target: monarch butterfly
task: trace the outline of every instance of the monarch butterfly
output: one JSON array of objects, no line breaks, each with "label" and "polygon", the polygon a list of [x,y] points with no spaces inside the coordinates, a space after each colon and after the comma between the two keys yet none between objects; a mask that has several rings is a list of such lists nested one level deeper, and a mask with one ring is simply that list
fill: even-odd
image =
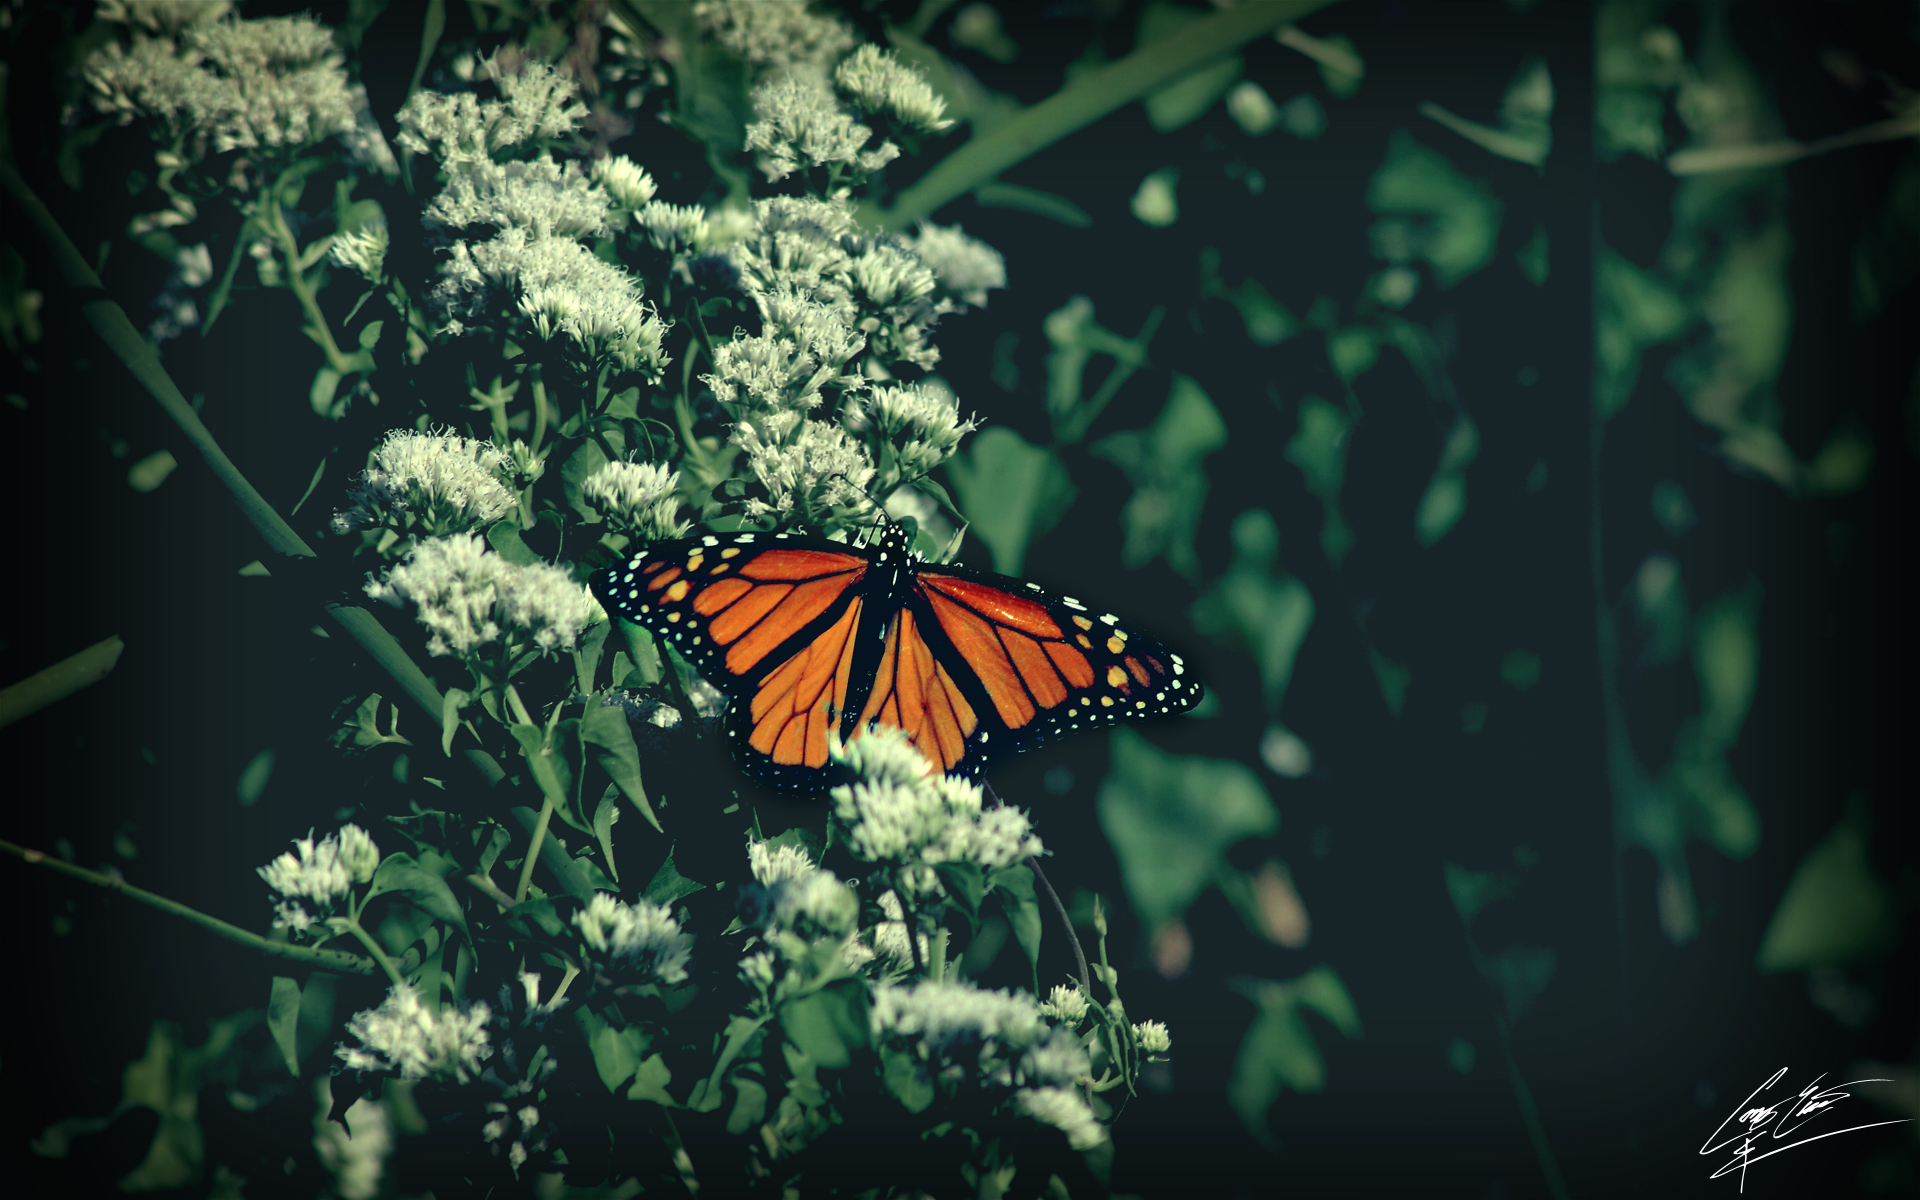
[{"label": "monarch butterfly", "polygon": [[730,698],[723,725],[734,759],[752,777],[786,790],[819,790],[827,786],[829,731],[851,741],[873,723],[896,726],[944,772],[977,777],[991,761],[1070,732],[1134,718],[1183,712],[1198,704],[1204,691],[1176,652],[1069,597],[1049,595],[1035,584],[955,565],[933,565],[912,553],[905,529],[889,523],[865,546],[787,533],[740,532],[653,543],[593,576],[592,589],[609,610],[661,637]]}]

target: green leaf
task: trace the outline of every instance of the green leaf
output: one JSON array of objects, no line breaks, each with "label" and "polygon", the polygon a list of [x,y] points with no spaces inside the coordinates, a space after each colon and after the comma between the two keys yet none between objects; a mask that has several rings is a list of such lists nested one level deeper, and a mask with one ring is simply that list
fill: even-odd
[{"label": "green leaf", "polygon": [[935,870],[951,898],[971,920],[977,918],[981,901],[985,894],[987,882],[978,864],[963,861],[936,864]]},{"label": "green leaf", "polygon": [[619,809],[617,788],[610,784],[598,803],[593,820],[593,829],[607,864],[608,870],[617,884],[619,878],[615,862],[611,834],[612,825],[618,819]]},{"label": "green leaf", "polygon": [[1190,580],[1198,578],[1199,564],[1193,542],[1208,492],[1208,480],[1202,464],[1206,457],[1227,443],[1227,427],[1205,391],[1194,380],[1176,373],[1166,404],[1150,428],[1111,435],[1090,447],[1093,454],[1117,465],[1131,480],[1136,490],[1119,515],[1126,534],[1122,561],[1130,568],[1139,568],[1157,557],[1164,557],[1170,569]]},{"label": "green leaf", "polygon": [[1258,665],[1269,715],[1277,714],[1289,683],[1297,654],[1315,616],[1315,604],[1306,587],[1279,567],[1278,529],[1266,511],[1253,508],[1237,516],[1231,531],[1236,558],[1229,570],[1189,610],[1196,629],[1224,644],[1249,651]]},{"label": "green leaf", "polygon": [[880,1049],[884,1085],[910,1113],[921,1113],[931,1106],[936,1096],[934,1084],[926,1066],[913,1051],[888,1045]]},{"label": "green leaf", "polygon": [[443,696],[442,709],[442,746],[444,755],[451,757],[451,744],[460,726],[459,713],[471,699],[470,693],[458,688],[449,688]]},{"label": "green leaf", "polygon": [[601,748],[595,760],[608,774],[628,800],[657,831],[662,827],[649,801],[642,779],[637,747],[624,709],[593,703],[589,704],[580,723],[580,735],[585,742]]},{"label": "green leaf", "polygon": [[398,704],[392,705],[391,733],[382,733],[378,727],[378,714],[383,698],[378,692],[368,696],[355,711],[353,745],[364,748],[385,744],[411,745],[411,741],[397,733]]},{"label": "green leaf", "polygon": [[[1237,82],[1243,69],[1243,58],[1236,54],[1196,68],[1149,93],[1144,101],[1150,123],[1156,131],[1164,133],[1181,128],[1202,116]],[[1137,28],[1136,47],[1145,47],[1169,37],[1194,21],[1204,19],[1204,13],[1181,5],[1155,0],[1142,9]]]},{"label": "green leaf", "polygon": [[639,1071],[648,1043],[647,1035],[637,1027],[616,1028],[592,1009],[582,1006],[575,1011],[576,1020],[585,1036],[600,1078],[610,1093],[618,1092]]},{"label": "green leaf", "polygon": [[764,1085],[741,1072],[735,1072],[731,1079],[736,1092],[736,1101],[724,1127],[729,1134],[737,1136],[746,1132],[761,1123],[765,1116],[767,1105],[767,1091]]},{"label": "green leaf", "polygon": [[1374,225],[1371,232],[1376,257],[1399,263],[1416,258],[1427,260],[1440,286],[1449,288],[1487,265],[1495,251],[1505,205],[1483,184],[1460,173],[1446,157],[1423,145],[1402,129],[1391,138],[1385,161],[1370,180],[1365,202],[1372,211],[1392,216]]},{"label": "green leaf", "polygon": [[996,570],[1007,575],[1019,575],[1029,543],[1053,528],[1078,493],[1062,464],[1052,451],[1031,445],[1006,426],[993,426],[973,437],[967,451],[948,461],[947,469],[971,529],[992,551]]},{"label": "green leaf", "polygon": [[1382,695],[1383,701],[1391,715],[1397,718],[1403,710],[1411,678],[1411,669],[1388,658],[1375,648],[1369,647],[1369,661]]},{"label": "green leaf", "polygon": [[362,328],[358,336],[359,347],[370,352],[377,346],[384,324],[382,320],[373,320]]},{"label": "green leaf", "polygon": [[298,1020],[301,1004],[301,990],[297,981],[289,977],[276,976],[272,980],[267,1015],[267,1024],[274,1043],[281,1053],[291,1075],[299,1076],[299,1057],[297,1045]]},{"label": "green leaf", "polygon": [[236,797],[242,806],[250,807],[258,801],[267,786],[275,765],[276,757],[273,749],[263,749],[254,756],[240,774],[236,783]]},{"label": "green leaf", "polygon": [[1594,406],[1602,420],[1610,419],[1626,406],[1637,381],[1642,350],[1678,337],[1694,321],[1693,309],[1671,289],[1614,252],[1602,247],[1596,269],[1595,358]]},{"label": "green leaf", "polygon": [[730,1018],[725,1033],[725,1042],[711,1075],[697,1084],[688,1099],[686,1106],[696,1111],[706,1112],[718,1109],[723,1101],[719,1082],[733,1063],[759,1044],[767,1018],[736,1015]]},{"label": "green leaf", "polygon": [[434,918],[454,924],[464,935],[468,933],[465,913],[442,876],[427,869],[411,855],[402,852],[387,856],[376,871],[367,894],[367,899],[390,893],[398,893]]},{"label": "green leaf", "polygon": [[569,504],[578,516],[590,522],[600,522],[600,514],[585,498],[584,483],[609,461],[596,440],[589,438],[570,454],[561,466],[561,476],[565,494]]},{"label": "green leaf", "polygon": [[1285,457],[1300,470],[1308,491],[1321,501],[1325,513],[1321,537],[1323,551],[1329,562],[1338,567],[1353,544],[1353,534],[1344,519],[1340,501],[1351,421],[1345,411],[1317,396],[1308,396],[1301,405],[1297,430],[1285,447]]},{"label": "green leaf", "polygon": [[331,367],[323,366],[317,369],[312,381],[309,395],[311,408],[317,414],[323,417],[331,417],[334,411],[333,402],[342,375]]},{"label": "green leaf", "polygon": [[1029,962],[1034,979],[1034,991],[1038,993],[1037,964],[1043,930],[1043,924],[1036,893],[1035,880],[1031,869],[1024,865],[1014,865],[996,872],[989,882],[1006,915],[1016,939]]},{"label": "green leaf", "polygon": [[680,875],[674,864],[671,846],[665,860],[655,873],[644,892],[643,898],[657,905],[669,906],[679,899],[703,889],[706,885],[694,882]]},{"label": "green leaf", "polygon": [[673,1076],[660,1053],[655,1053],[640,1063],[632,1085],[627,1092],[627,1099],[652,1101],[665,1107],[681,1107],[666,1090]]},{"label": "green leaf", "polygon": [[1557,955],[1550,949],[1515,945],[1488,960],[1485,965],[1489,982],[1501,999],[1503,1009],[1509,1021],[1516,1021],[1529,1009],[1548,984],[1557,966]]},{"label": "green leaf", "polygon": [[510,516],[494,523],[488,528],[486,536],[490,546],[501,554],[508,562],[523,566],[536,564],[542,561],[539,556],[525,544],[516,518]]},{"label": "green leaf", "polygon": [[1439,464],[1416,510],[1414,522],[1417,542],[1424,548],[1429,548],[1446,535],[1464,514],[1467,505],[1465,471],[1478,453],[1478,429],[1465,414],[1460,413],[1443,447]]},{"label": "green leaf", "polygon": [[592,626],[582,633],[573,654],[579,691],[583,695],[592,696],[595,690],[595,680],[608,636],[612,628],[612,621],[603,621]]},{"label": "green leaf", "polygon": [[555,753],[546,746],[545,731],[538,726],[515,723],[509,726],[509,731],[521,748],[533,779],[545,798],[551,800],[558,811],[566,811],[569,807],[573,778],[563,753]]},{"label": "green leaf", "polygon": [[1449,862],[1444,865],[1444,881],[1453,906],[1463,923],[1469,924],[1488,905],[1512,895],[1519,889],[1518,876],[1494,874],[1470,870]]},{"label": "green leaf", "polygon": [[1101,824],[1118,857],[1125,886],[1136,913],[1149,930],[1182,914],[1211,879],[1227,848],[1241,839],[1274,833],[1280,820],[1264,788],[1251,770],[1232,760],[1167,755],[1132,731],[1120,727],[1111,736],[1112,770],[1100,788],[1097,804]]},{"label": "green leaf", "polygon": [[1234,989],[1254,1001],[1260,1011],[1240,1043],[1228,1089],[1228,1101],[1254,1138],[1269,1149],[1278,1145],[1267,1123],[1267,1113],[1285,1089],[1309,1095],[1324,1090],[1327,1074],[1325,1060],[1301,1010],[1315,1011],[1349,1039],[1363,1036],[1358,1013],[1338,974],[1324,964],[1289,982],[1241,979],[1229,981]]},{"label": "green leaf", "polygon": [[782,1028],[788,1038],[818,1066],[831,1069],[844,1068],[850,1064],[853,1051],[865,1048],[869,1040],[864,984],[856,980],[847,980],[785,1003],[779,1009]]},{"label": "green leaf", "polygon": [[1750,706],[1757,677],[1759,650],[1757,630],[1761,592],[1759,583],[1750,581],[1746,586],[1725,595],[1705,607],[1696,619],[1694,634],[1694,664],[1701,695],[1701,731],[1705,745],[1715,751],[1731,748],[1738,737]]},{"label": "green leaf", "polygon": [[1896,891],[1878,876],[1871,865],[1869,847],[1872,830],[1864,797],[1855,796],[1844,819],[1808,853],[1794,871],[1761,941],[1755,965],[1763,973],[1843,967],[1884,954],[1898,945],[1901,907]]}]

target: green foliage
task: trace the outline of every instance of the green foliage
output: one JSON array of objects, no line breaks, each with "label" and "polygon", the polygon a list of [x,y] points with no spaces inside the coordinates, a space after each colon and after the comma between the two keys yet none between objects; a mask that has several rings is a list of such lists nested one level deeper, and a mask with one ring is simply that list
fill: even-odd
[{"label": "green foliage", "polygon": [[[1144,102],[1150,123],[1155,130],[1165,133],[1180,129],[1205,114],[1239,79],[1243,69],[1243,57],[1235,54],[1198,68],[1150,93]],[[1151,45],[1204,16],[1200,11],[1163,0],[1154,0],[1141,9],[1136,34],[1136,42],[1142,46]]]},{"label": "green foliage", "polygon": [[1092,446],[1092,453],[1117,465],[1132,482],[1136,491],[1119,516],[1126,534],[1122,562],[1134,569],[1163,556],[1171,569],[1191,581],[1200,569],[1193,542],[1209,487],[1202,461],[1227,442],[1227,427],[1204,390],[1190,378],[1176,374],[1165,406],[1152,427],[1111,435]]},{"label": "green foliage", "polygon": [[1054,528],[1078,492],[1054,451],[1029,444],[1009,428],[997,426],[979,433],[966,452],[950,461],[947,468],[959,503],[973,518],[971,529],[993,552],[995,570],[1004,574],[1019,575],[1029,542]]},{"label": "green foliage", "polygon": [[1892,887],[1878,876],[1868,859],[1871,831],[1863,797],[1856,797],[1846,817],[1811,849],[1795,869],[1762,938],[1756,957],[1756,967],[1764,973],[1844,967],[1887,953],[1899,937],[1899,905]]},{"label": "green foliage", "polygon": [[1505,205],[1486,187],[1459,172],[1447,158],[1400,130],[1390,139],[1386,160],[1370,181],[1366,198],[1368,209],[1385,215],[1370,228],[1375,256],[1398,265],[1421,259],[1430,265],[1440,286],[1449,288],[1484,267],[1494,254]]},{"label": "green foliage", "polygon": [[1236,761],[1163,754],[1143,738],[1122,728],[1111,736],[1113,769],[1098,793],[1100,823],[1116,852],[1131,905],[1149,930],[1180,916],[1214,877],[1229,847],[1244,839],[1273,833],[1280,819],[1266,791],[1252,771]]},{"label": "green foliage", "polygon": [[1349,1039],[1364,1035],[1358,1011],[1337,972],[1323,964],[1288,982],[1246,979],[1234,980],[1234,989],[1258,1006],[1255,1021],[1242,1039],[1228,1087],[1229,1103],[1255,1139],[1272,1150],[1281,1148],[1268,1123],[1268,1113],[1285,1090],[1311,1095],[1324,1089],[1327,1078],[1326,1060],[1304,1015],[1316,1013]]},{"label": "green foliage", "polygon": [[1194,603],[1193,616],[1195,628],[1229,645],[1248,650],[1258,667],[1269,714],[1277,714],[1292,675],[1295,658],[1314,620],[1315,602],[1302,582],[1286,574],[1279,564],[1279,534],[1270,515],[1258,509],[1240,513],[1231,529],[1235,558],[1227,573]]}]

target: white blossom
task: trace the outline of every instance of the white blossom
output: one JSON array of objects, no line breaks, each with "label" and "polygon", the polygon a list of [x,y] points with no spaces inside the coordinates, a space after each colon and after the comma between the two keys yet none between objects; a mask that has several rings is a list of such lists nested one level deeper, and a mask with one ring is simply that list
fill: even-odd
[{"label": "white blossom", "polygon": [[[882,912],[882,919],[870,930],[871,946],[870,954],[888,959],[896,969],[908,969],[915,963],[915,950],[908,942],[906,912],[899,896],[893,889],[880,894],[878,902]],[[915,933],[917,945],[918,962],[924,963],[930,960],[930,940],[926,932]]]},{"label": "white blossom", "polygon": [[343,1115],[344,1121],[329,1119],[332,1100],[330,1081],[324,1076],[317,1086],[318,1111],[315,1116],[313,1145],[322,1165],[334,1176],[334,1192],[343,1200],[370,1200],[377,1195],[385,1164],[394,1147],[393,1131],[384,1103],[364,1096],[355,1100]]},{"label": "white blossom", "polygon": [[758,888],[751,894],[759,910],[758,916],[763,929],[804,930],[836,938],[846,938],[856,930],[859,904],[851,890],[830,871],[817,867],[803,847],[785,846],[769,849],[766,842],[754,841],[748,844],[749,864]]},{"label": "white blossom", "polygon": [[432,535],[463,531],[495,521],[517,506],[516,498],[501,478],[511,465],[510,455],[490,442],[431,430],[424,432],[403,429],[391,431],[375,451],[372,463],[349,490],[352,508],[335,514],[332,525],[338,533],[382,524],[399,529],[417,528]]},{"label": "white blossom", "polygon": [[631,905],[603,892],[596,892],[591,901],[572,918],[587,943],[595,950],[617,960],[651,960],[641,964],[665,983],[679,983],[687,977],[686,967],[691,955],[692,940],[665,907],[643,900]]},{"label": "white blossom", "polygon": [[1086,995],[1077,986],[1055,985],[1050,992],[1048,1000],[1041,1005],[1041,1012],[1056,1020],[1071,1024],[1075,1024],[1084,1019],[1089,1011],[1089,1004]]},{"label": "white blossom", "polygon": [[929,1053],[947,1053],[957,1048],[992,1041],[1020,1051],[1044,1039],[1049,1029],[1032,997],[1023,992],[1002,990],[989,991],[961,982],[923,980],[910,986],[879,984],[874,989],[869,1012],[870,1032],[875,1042],[897,1039],[925,1047]]},{"label": "white blossom", "polygon": [[1132,1025],[1132,1031],[1136,1042],[1140,1048],[1150,1054],[1167,1053],[1170,1049],[1170,1036],[1166,1026],[1162,1022],[1149,1021]]},{"label": "white blossom", "polygon": [[1014,1081],[1022,1085],[1072,1086],[1089,1081],[1092,1077],[1090,1057],[1079,1039],[1066,1029],[1053,1028],[1044,1037],[1027,1047],[1015,1070]]},{"label": "white blossom", "polygon": [[1066,1134],[1070,1146],[1077,1150],[1090,1150],[1106,1139],[1107,1132],[1078,1090],[1062,1087],[1044,1087],[1021,1090],[1015,1094],[1015,1105],[1022,1114],[1059,1129]]},{"label": "white blossom", "polygon": [[94,13],[99,20],[123,24],[167,37],[189,27],[210,23],[226,17],[232,10],[232,0],[101,0]]},{"label": "white blossom", "polygon": [[656,183],[648,173],[624,155],[616,155],[596,160],[591,171],[592,180],[605,189],[619,208],[630,211],[640,209],[651,201],[656,191]]},{"label": "white blossom", "polygon": [[942,386],[927,381],[899,386],[878,386],[862,399],[858,410],[863,424],[869,424],[894,446],[897,459],[895,482],[917,480],[943,463],[955,452],[962,437],[978,428],[973,420],[961,418],[953,395]]},{"label": "white blossom", "polygon": [[756,66],[779,68],[805,63],[826,64],[838,59],[857,43],[857,34],[844,20],[815,10],[806,0],[696,0],[694,12],[702,31],[734,55]]},{"label": "white blossom", "polygon": [[396,1072],[403,1079],[451,1076],[462,1084],[479,1071],[479,1064],[492,1055],[487,1028],[492,1012],[484,1002],[466,1006],[449,1004],[435,1011],[423,1003],[412,984],[396,984],[380,1007],[355,1014],[347,1023],[347,1032],[359,1040],[360,1046],[340,1046],[335,1053],[352,1069]]},{"label": "white blossom", "polygon": [[691,526],[677,519],[679,472],[654,463],[617,461],[607,463],[587,479],[582,486],[583,499],[599,513],[610,528],[640,541],[653,541],[683,536]]},{"label": "white blossom", "polygon": [[370,882],[380,861],[380,852],[367,833],[358,826],[349,824],[316,844],[311,836],[293,841],[298,853],[285,853],[257,872],[277,893],[293,899],[307,898],[324,903],[346,894],[354,884]]},{"label": "white blossom", "polygon": [[756,120],[745,128],[745,148],[757,153],[759,165],[770,181],[779,181],[793,172],[823,167],[848,167],[859,175],[871,175],[899,156],[899,148],[886,140],[867,150],[874,130],[859,122],[838,101],[824,79],[802,70],[775,77],[759,86],[752,95]]},{"label": "white blossom", "polygon": [[799,512],[812,517],[827,507],[863,508],[869,504],[865,493],[876,472],[865,448],[836,425],[800,419],[796,413],[775,414],[757,423],[743,420],[736,424],[731,440],[746,451],[748,466],[768,496],[748,504],[749,515],[758,516]]},{"label": "white blossom", "polygon": [[1006,288],[1007,278],[1004,258],[998,251],[985,243],[966,235],[960,226],[945,227],[923,222],[914,236],[904,242],[933,272],[944,295],[959,308],[987,304],[987,290]]},{"label": "white blossom", "polygon": [[562,569],[545,563],[516,564],[489,550],[480,538],[462,534],[421,542],[381,580],[370,580],[364,589],[370,597],[398,605],[410,599],[417,605],[416,618],[432,632],[428,647],[430,655],[469,655],[486,645],[509,637],[516,651],[533,647],[544,653],[573,648],[584,629],[605,616],[590,592]]},{"label": "white blossom", "polygon": [[890,51],[868,44],[859,47],[838,65],[834,73],[835,86],[868,114],[887,113],[919,133],[941,132],[953,126],[954,121],[944,116],[946,102],[936,95],[918,68],[902,62]]},{"label": "white blossom", "polygon": [[703,244],[708,228],[708,214],[698,205],[675,205],[655,199],[648,202],[635,213],[635,219],[656,248],[671,252],[683,251]]},{"label": "white blossom", "polygon": [[1025,814],[1008,806],[983,811],[981,786],[958,777],[941,775],[897,727],[881,726],[867,731],[846,744],[830,741],[829,756],[860,774],[860,781],[832,789],[835,818],[846,832],[848,848],[861,860],[900,864],[904,885],[923,895],[943,890],[932,867],[944,862],[969,862],[989,873],[1044,851]]},{"label": "white blossom", "polygon": [[424,208],[424,219],[451,228],[478,226],[526,229],[531,237],[581,238],[605,235],[612,228],[613,199],[607,190],[592,181],[575,160],[560,164],[547,154],[530,160],[497,164],[488,159],[476,159],[451,172],[442,191]]},{"label": "white blossom", "polygon": [[379,283],[384,275],[384,258],[389,248],[389,233],[385,222],[381,221],[335,236],[328,249],[329,257],[335,263],[358,272],[370,282]]},{"label": "white blossom", "polygon": [[652,307],[638,300],[637,290],[582,291],[564,287],[530,287],[523,293],[518,307],[544,339],[563,333],[590,359],[605,357],[626,369],[643,368],[656,376],[665,362],[664,339],[669,327],[659,319]]},{"label": "white blossom", "polygon": [[400,148],[416,153],[430,153],[447,166],[490,160],[495,151],[537,140],[552,140],[567,137],[588,112],[577,100],[575,83],[545,63],[528,59],[515,71],[505,71],[497,57],[484,64],[502,94],[501,100],[482,100],[469,92],[445,94],[423,89],[413,94],[396,116],[401,129],[397,139]]}]

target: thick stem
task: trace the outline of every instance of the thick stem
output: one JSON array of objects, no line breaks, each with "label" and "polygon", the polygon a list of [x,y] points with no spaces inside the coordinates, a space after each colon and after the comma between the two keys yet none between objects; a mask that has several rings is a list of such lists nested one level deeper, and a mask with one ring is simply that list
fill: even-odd
[{"label": "thick stem", "polygon": [[348,922],[350,931],[362,944],[385,972],[395,987],[403,987],[406,983],[404,977],[390,957],[376,941],[360,924],[357,912]]},{"label": "thick stem", "polygon": [[1334,0],[1252,0],[1196,22],[1119,60],[1083,76],[1048,99],[1026,109],[985,136],[976,137],[938,163],[912,186],[904,190],[892,209],[873,215],[884,229],[899,231],[1068,135],[1145,96],[1187,72],[1232,53],[1238,46],[1330,4]]},{"label": "thick stem", "polygon": [[271,956],[363,975],[371,975],[378,969],[376,960],[347,952],[302,946],[277,941],[238,927],[183,904],[129,884],[122,878],[82,868],[41,852],[0,840],[0,850],[32,864],[43,866],[84,882],[112,891],[193,922],[223,937]]},{"label": "thick stem", "polygon": [[548,795],[545,799],[532,835],[530,845],[519,878],[515,895],[515,904],[526,901],[530,890],[533,869],[546,837],[556,805],[552,796]]}]

